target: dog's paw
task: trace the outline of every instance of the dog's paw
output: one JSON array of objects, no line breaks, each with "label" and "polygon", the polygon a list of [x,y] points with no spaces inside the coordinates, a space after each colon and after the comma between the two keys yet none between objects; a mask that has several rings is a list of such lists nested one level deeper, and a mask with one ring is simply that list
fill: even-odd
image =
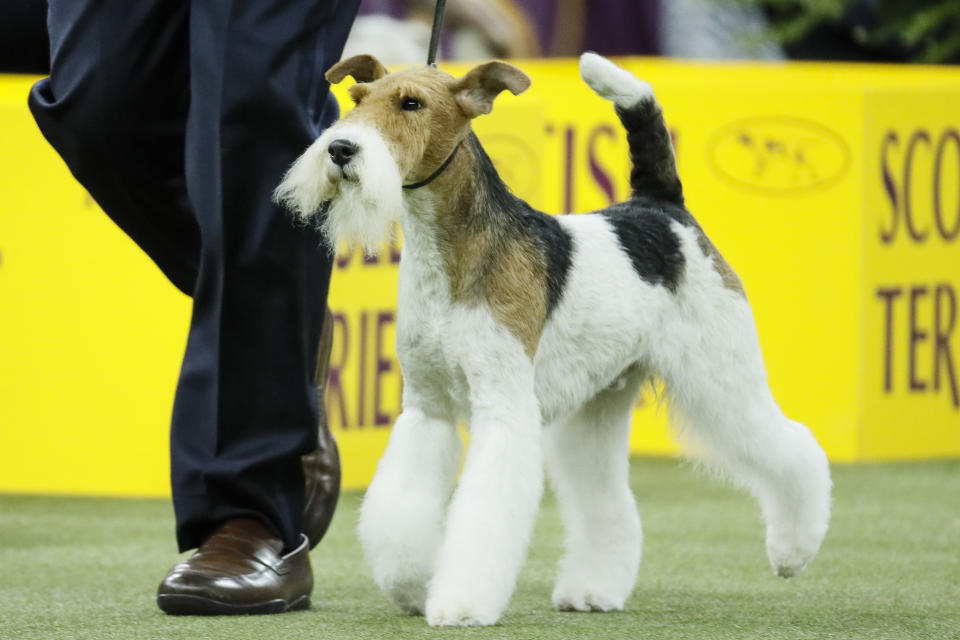
[{"label": "dog's paw", "polygon": [[807,544],[801,544],[778,537],[767,540],[767,552],[770,563],[776,575],[785,578],[790,578],[799,574],[815,556],[819,549],[819,542],[811,542]]},{"label": "dog's paw", "polygon": [[622,610],[624,606],[624,598],[604,593],[602,589],[586,587],[558,586],[554,591],[552,599],[555,608],[560,611],[603,612]]},{"label": "dog's paw", "polygon": [[426,588],[424,582],[420,581],[413,581],[409,582],[400,582],[385,586],[380,587],[389,600],[403,612],[408,615],[415,616],[423,615],[425,610]]},{"label": "dog's paw", "polygon": [[817,552],[802,549],[798,547],[786,548],[777,548],[773,549],[768,546],[768,556],[771,565],[776,575],[785,578],[791,578],[801,573]]},{"label": "dog's paw", "polygon": [[474,602],[440,598],[435,598],[428,600],[426,607],[426,620],[430,626],[487,626],[495,624],[500,616],[500,612],[485,610]]}]

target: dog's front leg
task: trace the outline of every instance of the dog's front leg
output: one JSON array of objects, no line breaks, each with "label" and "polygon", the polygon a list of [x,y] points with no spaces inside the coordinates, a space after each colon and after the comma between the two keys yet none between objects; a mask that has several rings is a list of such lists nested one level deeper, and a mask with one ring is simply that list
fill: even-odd
[{"label": "dog's front leg", "polygon": [[[376,583],[392,602],[409,614],[420,614],[424,612],[428,583],[432,575],[442,538],[444,509],[448,501],[459,464],[462,445],[453,423],[448,420],[430,416],[414,405],[404,409],[393,428],[387,449],[380,461],[361,508],[359,535]],[[407,388],[405,403],[413,395]]]},{"label": "dog's front leg", "polygon": [[534,390],[533,365],[517,343],[506,348],[478,349],[464,366],[470,390],[471,420],[471,440],[466,462],[448,513],[447,528],[427,598],[426,617],[430,625],[489,625],[497,622],[507,605],[514,589],[518,573],[524,561],[542,491],[542,467],[540,443],[540,414]]}]

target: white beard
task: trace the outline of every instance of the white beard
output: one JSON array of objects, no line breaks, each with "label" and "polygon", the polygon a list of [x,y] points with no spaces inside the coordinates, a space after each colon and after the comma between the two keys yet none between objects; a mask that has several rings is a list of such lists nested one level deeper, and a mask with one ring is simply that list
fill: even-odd
[{"label": "white beard", "polygon": [[[325,201],[330,203],[318,224],[331,248],[359,245],[370,256],[382,249],[404,212],[402,181],[397,165],[385,142],[376,130],[362,124],[338,123],[325,131],[293,164],[274,193],[274,200],[292,211],[301,222],[312,222]],[[329,157],[328,148],[331,142],[339,139],[350,140],[360,149],[347,165],[341,169]]]}]

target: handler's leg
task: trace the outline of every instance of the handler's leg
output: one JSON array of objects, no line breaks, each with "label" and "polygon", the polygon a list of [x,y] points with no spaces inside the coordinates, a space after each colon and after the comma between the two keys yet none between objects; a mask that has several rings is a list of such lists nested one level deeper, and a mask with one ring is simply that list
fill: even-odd
[{"label": "handler's leg", "polygon": [[188,65],[188,32],[189,4],[139,0],[49,0],[48,25],[51,47],[51,75],[35,84],[29,96],[29,106],[43,134],[64,159],[71,171],[114,221],[150,256],[165,274],[183,293],[191,294],[196,278],[200,236],[187,198],[184,177],[184,129],[189,98]]},{"label": "handler's leg", "polygon": [[[192,295],[196,284],[200,257],[200,229],[193,216],[198,197],[188,198],[184,153],[189,95],[189,4],[141,0],[133,3],[105,0],[51,0],[49,18],[53,58],[52,77],[35,85],[29,103],[42,130],[78,178],[111,216],[151,257],[180,290]],[[186,496],[187,508],[177,508],[181,548],[247,536],[280,553],[297,534],[283,525],[298,521],[299,509],[281,519],[261,509],[263,494],[273,491],[281,474],[261,471],[267,478],[265,492],[245,491],[258,474],[228,468],[238,448],[261,452],[260,460],[268,459],[277,442],[270,437],[276,422],[285,422],[282,416],[236,438],[208,435],[231,431],[230,413],[218,408],[235,394],[216,378],[226,356],[238,361],[235,342],[222,339],[220,331],[205,331],[198,340],[194,330],[184,369],[202,378],[204,365],[210,378],[202,386],[217,398],[204,398],[195,392],[187,402],[179,401],[174,431],[174,496]],[[285,94],[300,102],[302,143],[286,139],[289,163],[315,135],[314,124],[323,119],[327,85],[313,82],[336,59],[356,7],[352,1],[333,3],[319,11],[309,9],[277,11],[265,6],[263,15],[246,15],[246,29],[237,29],[241,43],[256,32],[261,39],[241,45],[257,49],[264,57],[280,50],[267,64],[278,69],[296,58],[299,72],[281,74],[291,88],[290,75],[297,75],[298,87],[312,90]],[[336,493],[328,485],[338,473],[335,448],[323,424],[324,444],[302,460],[312,479],[308,510],[332,510]],[[196,438],[198,447],[213,441],[214,454],[227,460],[226,464],[212,464],[207,501],[190,501],[189,490],[205,483],[200,456],[193,476],[176,476],[179,437]],[[258,255],[244,264],[245,269],[226,268],[222,222],[205,226],[220,262],[219,276],[235,283],[276,277],[276,269],[257,273]],[[291,394],[273,394],[265,383],[258,389],[266,406],[273,402],[278,414],[316,414],[312,376],[306,375],[307,399],[284,406]],[[280,170],[273,176],[255,167],[249,179],[266,197],[251,207],[262,214]],[[275,602],[257,602],[261,589],[246,589],[240,608],[216,613],[276,611]],[[323,309],[329,265],[314,279],[309,304]],[[225,54],[209,55],[202,66],[227,81]],[[305,524],[312,544],[324,533],[329,517],[310,517]],[[202,104],[222,86],[194,86],[193,104]],[[200,20],[200,24],[219,29],[220,39],[200,43],[215,47],[228,41],[226,24]],[[248,127],[224,109],[213,128]],[[269,372],[255,355],[237,367],[246,371]],[[271,222],[255,215],[240,220],[253,220],[256,233],[271,233]],[[310,571],[305,560],[296,580],[309,593]],[[306,354],[292,359],[316,361],[316,328]],[[291,256],[302,258],[307,242],[289,246]],[[208,186],[195,174],[191,191],[203,193]],[[304,489],[298,464],[286,477],[299,477],[300,504]],[[235,239],[249,238],[243,224],[233,225]],[[221,163],[216,148],[200,162]],[[204,309],[216,308],[222,301],[207,298],[201,302]],[[264,76],[255,76],[248,87],[255,95]],[[231,558],[242,562],[244,549],[233,545]],[[280,607],[306,604],[307,599],[286,599]],[[273,254],[284,252],[283,239],[270,245]],[[233,157],[233,178],[246,159]],[[303,296],[289,298],[289,307],[301,308]],[[305,441],[315,440],[315,417]],[[279,269],[295,269],[300,265],[295,259]],[[288,340],[274,349],[289,348],[297,342]],[[275,510],[291,511],[289,500]],[[261,133],[272,124],[258,121]],[[223,506],[205,511],[203,503]],[[269,265],[273,257],[269,252],[262,256]],[[332,120],[335,112],[327,109],[326,120]],[[191,588],[204,590],[206,585],[194,583]],[[319,325],[315,309],[311,326]],[[321,22],[328,25],[326,30],[314,28]],[[292,333],[304,333],[298,323]],[[286,295],[278,285],[278,299]],[[201,29],[200,39],[211,35]],[[314,21],[302,20],[308,12]],[[236,520],[238,514],[253,517]]]},{"label": "handler's leg", "polygon": [[[35,84],[28,101],[40,128],[77,177],[110,216],[148,254],[179,289],[191,296],[196,282],[200,251],[200,234],[187,193],[184,161],[185,135],[189,98],[189,3],[167,3],[154,0],[123,2],[116,0],[51,0],[48,15],[52,64],[51,76]],[[304,527],[314,545],[329,525],[339,486],[339,464],[335,445],[324,419],[320,421],[320,446],[303,459],[308,491]],[[330,336],[321,341],[317,383],[324,389]],[[325,85],[316,88],[313,102],[302,108],[318,121],[326,93]],[[333,14],[333,23],[349,19],[349,3]],[[320,305],[325,298],[325,280],[316,284],[315,297]],[[324,44],[332,49],[340,46],[339,35]],[[314,55],[312,50],[300,55],[307,61]],[[273,188],[263,180],[263,191]],[[310,132],[312,123],[303,127]]]},{"label": "handler's leg", "polygon": [[171,473],[180,549],[200,547],[194,555],[171,570],[158,589],[158,605],[169,613],[273,613],[308,607],[312,585],[307,536],[301,534],[304,481],[301,456],[317,448],[318,401],[313,385],[331,261],[318,236],[293,225],[289,216],[272,204],[271,193],[286,168],[337,114],[322,73],[337,60],[357,7],[356,0],[224,0],[214,3],[198,0],[190,8],[191,100],[186,133],[186,185],[201,232],[201,248],[191,327],[175,402],[171,436]]},{"label": "handler's leg", "polygon": [[317,236],[293,225],[288,215],[273,204],[270,195],[287,167],[337,113],[322,75],[338,58],[357,6],[355,0],[319,2],[312,0],[225,0],[192,3],[190,23],[190,62],[191,100],[186,135],[187,188],[201,231],[202,242],[190,333],[174,407],[171,441],[172,478],[180,548],[185,550],[199,545],[220,522],[245,517],[261,519],[291,551],[299,546],[304,487],[300,456],[316,448],[317,401],[312,383],[331,263]]}]

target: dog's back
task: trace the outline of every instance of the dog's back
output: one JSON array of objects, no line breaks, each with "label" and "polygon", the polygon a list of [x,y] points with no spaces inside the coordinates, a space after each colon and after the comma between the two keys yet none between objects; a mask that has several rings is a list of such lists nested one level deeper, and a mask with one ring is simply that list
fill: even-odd
[{"label": "dog's back", "polygon": [[632,167],[630,175],[631,199],[604,211],[622,241],[624,250],[628,252],[639,269],[642,262],[663,261],[664,276],[669,280],[676,272],[668,270],[669,264],[676,261],[675,244],[664,230],[671,220],[694,230],[702,250],[710,256],[726,287],[745,295],[740,279],[726,262],[684,205],[684,196],[677,168],[671,137],[665,123],[662,110],[650,85],[597,54],[587,53],[581,57],[580,68],[583,79],[598,95],[613,102],[618,116],[626,131]]},{"label": "dog's back", "polygon": [[[674,333],[684,324],[683,301],[697,296],[696,306],[713,308],[742,307],[749,313],[742,284],[686,207],[670,136],[651,86],[597,54],[585,53],[580,61],[582,79],[601,97],[611,100],[626,132],[632,166],[630,174],[631,198],[590,214],[557,216],[560,226],[569,236],[572,256],[560,303],[544,328],[537,353],[537,387],[545,419],[562,418],[609,385],[621,385],[627,372],[642,370],[645,375],[663,376],[661,363],[670,361]],[[731,292],[744,303],[730,302]]]}]

